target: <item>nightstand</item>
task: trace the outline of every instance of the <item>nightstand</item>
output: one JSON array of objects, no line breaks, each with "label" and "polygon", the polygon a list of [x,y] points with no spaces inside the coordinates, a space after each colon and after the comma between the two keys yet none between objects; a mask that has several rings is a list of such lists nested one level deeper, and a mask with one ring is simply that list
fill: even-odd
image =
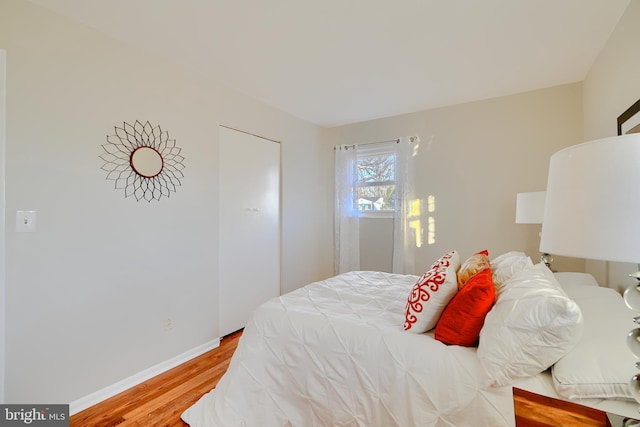
[{"label": "nightstand", "polygon": [[538,394],[513,387],[514,408],[516,421],[516,427],[536,427],[579,426],[604,427],[628,427],[640,425],[637,421],[630,420],[597,409],[574,403]]}]

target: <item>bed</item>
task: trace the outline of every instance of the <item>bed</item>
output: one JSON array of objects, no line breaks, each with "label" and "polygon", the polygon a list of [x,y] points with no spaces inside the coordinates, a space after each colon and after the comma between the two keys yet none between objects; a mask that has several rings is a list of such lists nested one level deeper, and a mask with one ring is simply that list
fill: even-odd
[{"label": "bed", "polygon": [[[632,328],[630,312],[617,292],[598,286],[589,274],[553,274],[542,264],[533,265],[527,256],[514,251],[490,261],[491,281],[496,292],[487,312],[482,317],[477,342],[471,345],[449,345],[436,338],[440,330],[438,326],[468,284],[460,287],[457,276],[473,257],[462,263],[449,262],[444,276],[436,273],[439,291],[456,279],[453,296],[439,299],[434,291],[422,305],[436,321],[421,325],[429,330],[417,333],[407,329],[410,300],[423,277],[364,271],[346,273],[308,285],[265,303],[252,314],[227,371],[216,387],[182,414],[182,419],[192,427],[222,426],[514,426],[512,386],[637,418],[637,407],[628,391],[628,380],[634,373],[634,358],[626,348],[623,334]],[[455,313],[454,322],[463,318],[463,325],[478,323],[472,310]]]}]

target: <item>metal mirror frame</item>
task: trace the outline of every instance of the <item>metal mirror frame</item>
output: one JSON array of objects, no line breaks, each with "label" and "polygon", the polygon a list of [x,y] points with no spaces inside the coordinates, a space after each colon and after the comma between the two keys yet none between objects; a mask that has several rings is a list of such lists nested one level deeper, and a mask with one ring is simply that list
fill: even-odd
[{"label": "metal mirror frame", "polygon": [[170,139],[168,132],[162,130],[160,126],[152,126],[149,121],[143,123],[137,120],[131,125],[124,121],[122,127],[114,126],[115,134],[107,136],[107,143],[102,145],[104,152],[99,157],[105,162],[100,169],[107,172],[106,180],[113,180],[115,189],[124,189],[125,197],[133,196],[137,201],[144,200],[149,202],[167,197],[181,185],[181,179],[185,177],[182,171],[184,167],[184,158],[181,154],[181,148],[177,147],[174,139]]}]

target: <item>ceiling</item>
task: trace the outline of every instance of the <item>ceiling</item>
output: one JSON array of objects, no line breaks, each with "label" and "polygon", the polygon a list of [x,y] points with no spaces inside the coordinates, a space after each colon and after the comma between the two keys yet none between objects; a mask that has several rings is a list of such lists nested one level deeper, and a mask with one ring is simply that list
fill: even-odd
[{"label": "ceiling", "polygon": [[67,16],[112,37],[199,71],[235,89],[300,118],[324,127],[329,127],[511,94],[583,80],[594,60],[631,0],[244,0],[30,0],[44,7]]}]

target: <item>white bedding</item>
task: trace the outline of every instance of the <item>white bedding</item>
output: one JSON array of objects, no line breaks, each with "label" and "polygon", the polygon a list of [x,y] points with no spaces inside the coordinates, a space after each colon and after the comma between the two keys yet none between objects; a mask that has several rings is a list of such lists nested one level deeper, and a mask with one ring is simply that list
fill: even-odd
[{"label": "white bedding", "polygon": [[317,282],[266,303],[256,310],[245,329],[228,371],[216,387],[182,415],[183,419],[192,426],[471,426],[510,426],[514,425],[511,387],[482,388],[483,374],[473,348],[445,345],[433,339],[432,334],[414,335],[402,330],[407,295],[418,277],[374,272],[350,272],[321,282]]},{"label": "white bedding", "polygon": [[[473,348],[445,345],[433,338],[433,332],[417,335],[403,331],[404,311],[408,293],[418,277],[377,272],[352,272],[314,283],[265,303],[255,311],[245,329],[227,372],[213,390],[182,414],[182,419],[193,427],[276,426],[452,426],[515,426],[511,385],[500,387],[483,387],[487,380]],[[549,371],[518,381],[514,386],[558,398]],[[628,402],[598,399],[578,401],[586,405],[628,414],[638,409]]]}]

